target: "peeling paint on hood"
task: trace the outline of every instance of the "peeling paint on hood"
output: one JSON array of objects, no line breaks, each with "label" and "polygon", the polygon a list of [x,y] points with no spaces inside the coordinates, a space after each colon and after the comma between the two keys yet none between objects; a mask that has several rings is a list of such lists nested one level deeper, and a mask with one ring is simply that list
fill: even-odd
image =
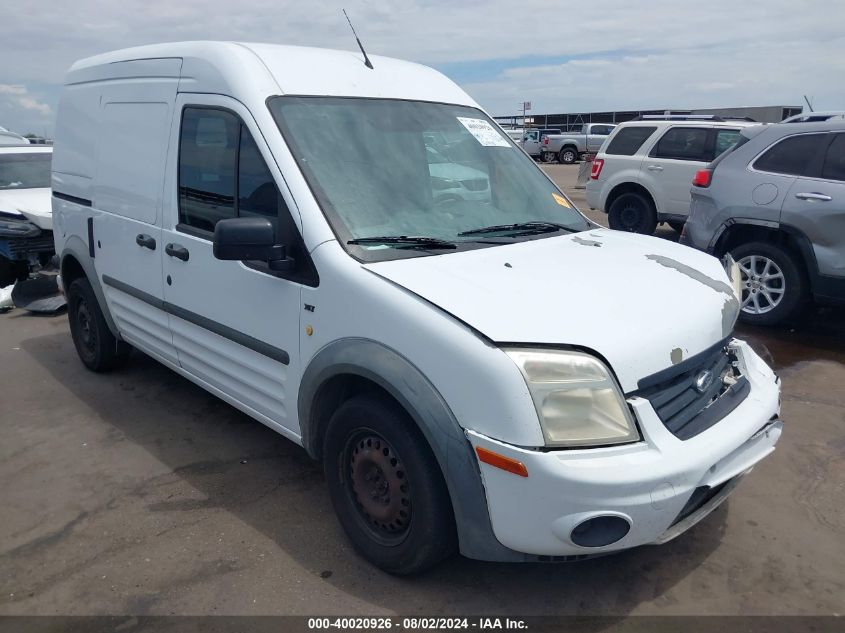
[{"label": "peeling paint on hood", "polygon": [[602,248],[583,248],[584,234],[565,235],[469,251],[367,264],[363,267],[417,294],[479,331],[494,342],[533,345],[569,345],[591,349],[609,361],[626,393],[637,389],[637,380],[671,366],[673,350],[682,348],[684,357],[694,356],[725,337],[726,322],[736,299],[720,262],[711,256],[662,239],[601,229],[588,233]]},{"label": "peeling paint on hood", "polygon": [[733,329],[738,316],[740,307],[739,300],[730,284],[713,278],[690,266],[665,256],[651,254],[646,257],[663,266],[673,269],[701,283],[717,292],[725,294],[724,304],[722,308],[722,326],[723,338],[728,336]]}]

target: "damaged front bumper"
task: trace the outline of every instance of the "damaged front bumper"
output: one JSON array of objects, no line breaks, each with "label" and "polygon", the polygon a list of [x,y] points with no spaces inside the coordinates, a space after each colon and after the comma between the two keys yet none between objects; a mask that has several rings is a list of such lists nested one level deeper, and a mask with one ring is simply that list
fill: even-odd
[{"label": "damaged front bumper", "polygon": [[35,312],[54,312],[66,305],[56,283],[55,249],[52,231],[41,228],[23,218],[11,217],[4,214],[0,216],[0,287],[5,288],[14,285],[10,295],[15,307]]},{"label": "damaged front bumper", "polygon": [[497,540],[510,549],[527,554],[554,557],[605,553],[671,540],[708,515],[732,492],[741,478],[773,451],[783,429],[779,415],[779,382],[769,367],[742,341],[732,341],[740,353],[742,370],[751,385],[747,397],[713,426],[686,440],[678,438],[667,429],[648,400],[637,397],[629,399],[644,437],[640,442],[612,447],[563,450],[534,450],[510,445],[472,431],[465,432],[473,446],[485,448],[524,464],[528,476],[520,477],[483,463],[479,464],[485,488],[492,527]]}]

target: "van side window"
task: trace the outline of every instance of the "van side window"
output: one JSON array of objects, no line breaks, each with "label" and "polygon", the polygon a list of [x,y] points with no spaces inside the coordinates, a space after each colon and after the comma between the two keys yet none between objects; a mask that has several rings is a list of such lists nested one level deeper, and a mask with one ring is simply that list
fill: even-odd
[{"label": "van side window", "polygon": [[247,129],[243,128],[241,134],[238,167],[238,216],[245,217],[261,216],[274,220],[278,217],[280,203],[283,204],[280,194],[271,174],[265,163],[255,142]]},{"label": "van side window", "polygon": [[201,108],[186,108],[183,113],[180,140],[179,163],[179,223],[206,231],[213,231],[218,220],[236,217],[235,195],[236,187],[236,166],[240,129],[240,123],[236,116],[226,111]]},{"label": "van side window", "polygon": [[273,178],[251,134],[235,115],[226,111],[207,108],[185,108],[183,115],[180,142],[179,171],[179,224],[212,232],[218,220],[236,217],[267,217],[277,227],[281,209],[287,216],[287,209]]}]

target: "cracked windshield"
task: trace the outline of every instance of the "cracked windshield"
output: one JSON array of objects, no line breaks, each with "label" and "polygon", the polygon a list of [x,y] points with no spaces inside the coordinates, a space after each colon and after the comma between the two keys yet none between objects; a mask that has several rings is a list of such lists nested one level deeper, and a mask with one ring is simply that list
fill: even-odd
[{"label": "cracked windshield", "polygon": [[369,260],[403,257],[402,251],[436,251],[475,248],[537,236],[586,230],[590,225],[539,169],[480,111],[470,107],[410,101],[286,96],[270,100],[271,110],[319,202],[342,243],[358,257]]}]

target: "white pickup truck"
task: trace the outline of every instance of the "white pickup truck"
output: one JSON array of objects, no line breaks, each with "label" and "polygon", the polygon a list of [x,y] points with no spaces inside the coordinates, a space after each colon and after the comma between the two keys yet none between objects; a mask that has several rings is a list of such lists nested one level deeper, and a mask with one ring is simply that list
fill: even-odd
[{"label": "white pickup truck", "polygon": [[575,163],[585,153],[596,153],[604,141],[616,126],[614,124],[593,123],[583,125],[580,131],[569,132],[561,134],[552,134],[544,136],[541,142],[540,154],[544,162],[552,162],[556,160],[565,164]]}]

